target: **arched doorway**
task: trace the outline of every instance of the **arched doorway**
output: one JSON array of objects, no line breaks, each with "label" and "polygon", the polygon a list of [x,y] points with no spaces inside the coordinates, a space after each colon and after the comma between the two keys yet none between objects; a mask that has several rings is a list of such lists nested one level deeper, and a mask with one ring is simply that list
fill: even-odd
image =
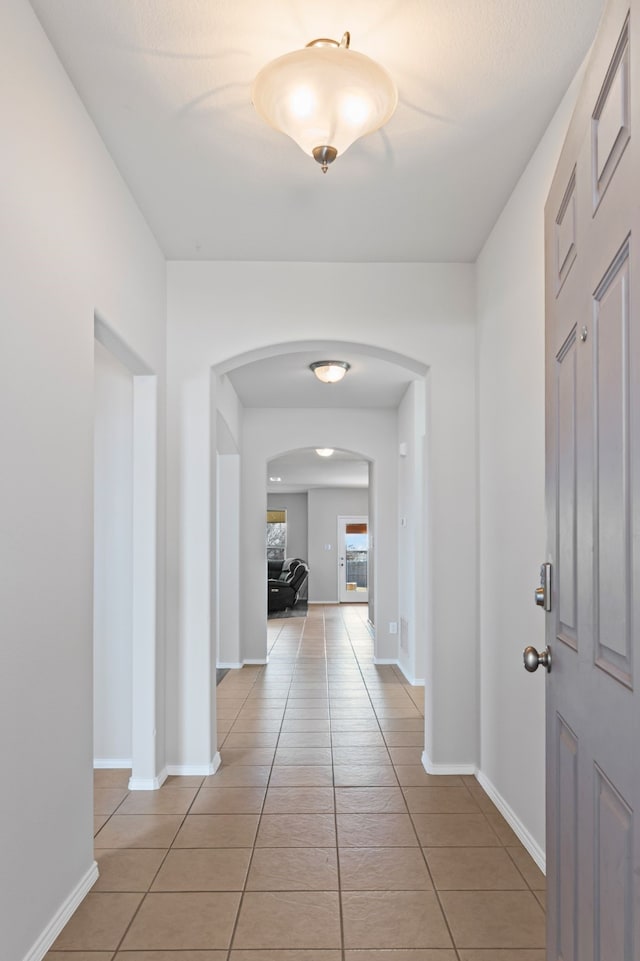
[{"label": "arched doorway", "polygon": [[[264,547],[265,490],[268,462],[295,448],[324,447],[358,451],[371,465],[371,515],[375,529],[374,548],[377,564],[372,613],[377,626],[375,658],[382,663],[395,663],[404,658],[403,668],[412,682],[423,678],[429,632],[426,580],[428,565],[425,442],[427,416],[426,368],[417,361],[374,346],[341,342],[308,341],[266,346],[220,363],[212,370],[212,426],[222,418],[234,434],[240,455],[237,529],[239,533],[242,573],[238,619],[238,647],[236,663],[263,663],[266,659]],[[326,385],[316,385],[308,369],[309,362],[320,357],[345,357],[352,365],[342,397],[327,392]],[[229,576],[224,554],[219,547],[220,512],[230,508],[218,498],[212,541],[218,544],[211,575],[215,585]],[[212,639],[217,650],[220,635]]]}]

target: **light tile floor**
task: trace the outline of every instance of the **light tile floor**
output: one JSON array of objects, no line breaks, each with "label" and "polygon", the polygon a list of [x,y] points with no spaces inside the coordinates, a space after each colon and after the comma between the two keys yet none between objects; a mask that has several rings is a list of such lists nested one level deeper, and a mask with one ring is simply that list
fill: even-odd
[{"label": "light tile floor", "polygon": [[410,686],[393,666],[374,666],[364,605],[312,607],[307,618],[269,620],[269,666],[230,671],[218,687],[217,705],[223,767],[211,778],[170,778],[159,792],[127,792],[128,771],[96,771],[96,851],[101,877],[57,940],[45,961],[542,961],[544,957],[544,877],[473,777],[430,777],[420,765],[423,740],[423,690]]}]

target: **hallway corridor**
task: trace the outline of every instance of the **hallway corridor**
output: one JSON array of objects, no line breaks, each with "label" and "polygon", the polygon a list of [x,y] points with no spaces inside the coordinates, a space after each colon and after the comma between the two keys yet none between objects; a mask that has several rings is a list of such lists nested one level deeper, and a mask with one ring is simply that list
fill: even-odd
[{"label": "hallway corridor", "polygon": [[95,771],[96,852],[101,877],[60,936],[45,961],[544,961],[544,877],[473,777],[430,777],[421,766],[424,735],[422,688],[411,687],[393,666],[374,666],[365,605],[312,606],[307,617],[269,620],[269,666],[230,671],[219,685],[217,703],[223,765],[214,777],[170,777],[160,791],[129,793],[126,788],[128,771]]}]

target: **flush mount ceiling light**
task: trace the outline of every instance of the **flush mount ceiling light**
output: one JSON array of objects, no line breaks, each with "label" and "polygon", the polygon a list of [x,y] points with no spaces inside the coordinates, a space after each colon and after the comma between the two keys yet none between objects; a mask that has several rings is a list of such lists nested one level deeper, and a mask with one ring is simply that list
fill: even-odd
[{"label": "flush mount ceiling light", "polygon": [[329,39],[312,40],[304,49],[284,55],[266,65],[255,79],[252,92],[252,101],[258,113],[271,126],[290,137],[321,165],[322,172],[357,139],[382,127],[394,113],[398,98],[395,83],[385,69],[365,55],[350,50],[350,35],[347,31],[339,42]]},{"label": "flush mount ceiling light", "polygon": [[270,476],[269,478],[269,482],[277,483],[282,481],[282,478],[279,476]]},{"label": "flush mount ceiling light", "polygon": [[347,372],[351,368],[348,362],[333,360],[324,360],[313,363],[309,365],[310,370],[314,373],[317,379],[324,383],[336,383],[342,380]]},{"label": "flush mount ceiling light", "polygon": [[315,450],[317,454],[322,457],[331,457],[334,453],[334,449],[326,448],[316,449]]}]

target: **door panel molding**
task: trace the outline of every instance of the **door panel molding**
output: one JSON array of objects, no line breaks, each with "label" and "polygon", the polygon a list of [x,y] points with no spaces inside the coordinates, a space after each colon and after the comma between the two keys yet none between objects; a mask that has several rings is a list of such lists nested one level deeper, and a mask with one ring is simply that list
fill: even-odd
[{"label": "door panel molding", "polygon": [[555,958],[562,961],[577,961],[578,927],[577,922],[578,844],[578,738],[559,712],[556,717],[556,804],[560,822],[555,841],[555,864],[558,875],[557,896],[554,908],[557,915],[557,930]]},{"label": "door panel molding", "polygon": [[591,128],[592,144],[592,172],[594,212],[597,210],[629,141],[631,136],[629,81],[629,15],[627,17],[593,112]]},{"label": "door panel molding", "polygon": [[576,167],[574,167],[556,218],[556,259],[557,281],[557,293],[558,295],[577,257],[576,216]]},{"label": "door panel molding", "polygon": [[594,769],[596,822],[595,843],[594,903],[597,907],[594,917],[595,958],[599,961],[624,961],[633,957],[631,944],[633,887],[633,865],[632,850],[633,812],[620,793],[596,763]]},{"label": "door panel molding", "polygon": [[593,352],[594,486],[594,658],[596,666],[627,686],[632,687],[631,599],[632,595],[630,470],[629,437],[630,399],[629,390],[629,274],[630,239],[628,236],[594,294]]},{"label": "door panel molding", "polygon": [[574,325],[557,358],[555,371],[556,381],[556,548],[556,573],[558,602],[556,606],[556,637],[577,652],[577,488],[576,449],[577,329]]}]

